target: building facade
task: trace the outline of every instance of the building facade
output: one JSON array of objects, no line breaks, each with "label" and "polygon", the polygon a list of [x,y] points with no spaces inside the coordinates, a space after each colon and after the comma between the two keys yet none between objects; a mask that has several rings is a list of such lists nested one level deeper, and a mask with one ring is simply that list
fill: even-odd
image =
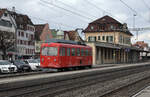
[{"label": "building facade", "polygon": [[[12,18],[12,25],[14,26],[15,32],[15,57],[18,58],[29,58],[34,56],[34,35],[35,29],[33,24],[31,20],[27,15],[21,14],[15,12],[15,8],[14,8],[11,10],[6,9],[3,14],[5,15],[7,11],[7,15],[8,17],[11,16]],[[9,30],[8,28],[7,30]]]},{"label": "building facade", "polygon": [[[13,42],[12,46],[10,46],[7,48],[7,47],[3,49],[7,49],[6,53],[7,55],[9,54],[13,54],[14,56],[15,52],[10,49],[14,48],[15,44],[13,44],[16,42],[14,40],[15,36],[14,38],[15,34],[15,25],[13,25],[14,21],[15,21],[13,17],[9,14],[8,15],[9,11],[8,13],[7,9],[0,9],[0,33],[1,37],[0,35],[0,40],[1,44],[0,42],[0,48],[1,48],[0,51],[0,60],[4,58],[1,57],[5,54],[4,53],[2,49],[4,47],[1,47],[2,45],[2,40],[1,39],[3,39],[4,35],[3,34],[5,34],[5,35],[8,34],[9,36],[10,37],[6,38],[7,40],[14,41],[14,43]],[[4,43],[6,43],[5,41]],[[10,56],[6,56],[8,57]],[[12,57],[14,57],[13,55]],[[12,36],[14,37],[11,37]]]},{"label": "building facade", "polygon": [[145,43],[144,41],[138,41],[134,44],[132,45],[138,48],[140,48],[144,51],[142,52],[140,52],[140,59],[142,60],[146,60],[150,58],[150,48],[148,44],[149,43]]},{"label": "building facade", "polygon": [[39,57],[40,53],[40,51],[41,43],[48,39],[51,39],[52,37],[51,31],[49,27],[49,24],[47,23],[45,24],[38,24],[34,25],[35,27],[35,51],[36,57]]},{"label": "building facade", "polygon": [[69,31],[65,31],[67,34],[68,32],[69,39],[73,41],[79,42],[83,42],[83,39],[82,39],[77,31],[78,30],[73,30]]},{"label": "building facade", "polygon": [[88,27],[84,30],[86,42],[86,44],[92,47],[93,49],[93,64],[99,64],[116,63],[122,63],[133,62],[137,62],[139,59],[139,54],[140,50],[135,47],[132,47],[131,44],[131,37],[133,36],[128,29],[127,25],[126,24],[122,24],[116,20],[109,16],[105,16],[103,17],[98,19],[90,23],[89,23]]}]

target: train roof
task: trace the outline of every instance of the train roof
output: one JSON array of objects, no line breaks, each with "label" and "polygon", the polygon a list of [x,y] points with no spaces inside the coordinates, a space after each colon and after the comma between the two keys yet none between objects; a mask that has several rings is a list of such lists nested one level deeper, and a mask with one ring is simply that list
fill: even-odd
[{"label": "train roof", "polygon": [[44,42],[45,43],[60,43],[69,44],[78,45],[82,45],[86,46],[86,44],[85,43],[77,42],[69,40],[56,39],[49,39]]},{"label": "train roof", "polygon": [[90,48],[88,47],[92,48],[91,47],[86,45],[87,44],[82,44],[74,41],[62,40],[58,39],[60,40],[56,39],[49,39],[51,40],[46,40],[46,41],[42,43],[45,43],[41,46],[55,45],[56,46],[65,46],[78,47],[83,47]]}]

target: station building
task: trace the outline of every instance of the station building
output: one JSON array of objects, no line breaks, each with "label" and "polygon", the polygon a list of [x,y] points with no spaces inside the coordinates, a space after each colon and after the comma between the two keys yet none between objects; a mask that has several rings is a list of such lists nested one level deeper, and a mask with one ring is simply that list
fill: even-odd
[{"label": "station building", "polygon": [[86,44],[92,47],[93,49],[93,64],[108,64],[115,63],[113,64],[120,63],[127,63],[138,62],[140,58],[140,53],[143,50],[131,45],[131,38],[133,35],[128,29],[127,24],[122,24],[118,21],[109,16],[105,15],[107,16],[105,16],[94,21],[90,23],[89,23],[88,27],[84,30],[85,36],[85,40]]}]

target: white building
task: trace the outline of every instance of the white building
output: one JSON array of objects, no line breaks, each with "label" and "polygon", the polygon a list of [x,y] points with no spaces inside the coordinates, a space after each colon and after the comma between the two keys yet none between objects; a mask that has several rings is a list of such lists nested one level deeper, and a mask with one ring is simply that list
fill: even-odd
[{"label": "white building", "polygon": [[[15,30],[16,32],[15,27],[16,26],[14,18],[10,15],[7,9],[0,9],[0,32],[3,33],[10,33],[11,35],[15,35]],[[3,52],[0,50],[0,59],[2,59]],[[7,55],[9,53],[13,53],[11,54],[15,55],[15,52],[9,51],[7,51]],[[11,50],[11,47],[15,47],[13,46],[10,47]]]},{"label": "white building", "polygon": [[[13,27],[13,31],[15,32],[16,39],[16,43],[15,47],[16,51],[16,57],[24,58],[28,58],[34,56],[34,35],[35,29],[33,24],[30,18],[26,15],[20,14],[15,12],[15,11],[14,7],[12,11],[5,9],[7,10],[3,11],[3,15],[5,15],[5,13],[9,14],[7,15],[13,18],[10,20],[14,21],[12,23]],[[8,31],[11,29],[6,28],[7,31],[8,29]]]}]

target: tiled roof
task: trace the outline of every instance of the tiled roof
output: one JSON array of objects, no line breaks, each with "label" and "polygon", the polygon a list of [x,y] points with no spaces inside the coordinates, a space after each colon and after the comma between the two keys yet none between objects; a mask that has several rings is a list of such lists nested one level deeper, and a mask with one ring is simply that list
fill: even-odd
[{"label": "tiled roof", "polygon": [[73,31],[65,31],[65,33],[68,33],[69,37],[70,40],[75,41],[83,41],[81,37],[79,35],[77,31],[71,30]]},{"label": "tiled roof", "polygon": [[121,23],[111,17],[107,15],[103,17],[96,20],[90,23],[103,23],[101,24],[106,23],[116,23],[121,24]]},{"label": "tiled roof", "polygon": [[[13,17],[14,17],[15,20],[17,25],[17,28],[24,30],[28,29],[27,28],[27,24],[32,25],[33,25],[33,24],[30,18],[26,15],[20,14],[6,9],[0,9],[0,18],[4,13],[5,11],[9,11],[7,12]],[[19,26],[22,25],[23,27],[23,28]]]},{"label": "tiled roof", "polygon": [[64,32],[68,33],[70,41],[71,40],[75,40],[76,36],[76,31],[66,31]]},{"label": "tiled roof", "polygon": [[18,14],[14,12],[11,14],[14,15],[15,13],[16,18],[15,19],[17,26],[17,28],[22,29],[20,26],[21,25],[23,25],[23,30],[26,30],[27,28],[27,24],[32,25],[33,25],[33,24],[30,18],[26,15],[20,14]]},{"label": "tiled roof", "polygon": [[134,44],[132,45],[135,46],[142,48],[148,47],[148,43],[144,43],[144,41],[138,41]]},{"label": "tiled roof", "polygon": [[[124,24],[122,24],[118,21],[107,15],[94,21],[90,23],[89,23],[88,27],[84,30],[85,33],[90,32],[116,32],[116,31],[125,33],[132,36],[134,35],[128,30],[127,31],[127,27],[125,28],[126,30],[123,30],[126,25]],[[110,26],[113,26],[115,28],[110,28]]]}]

